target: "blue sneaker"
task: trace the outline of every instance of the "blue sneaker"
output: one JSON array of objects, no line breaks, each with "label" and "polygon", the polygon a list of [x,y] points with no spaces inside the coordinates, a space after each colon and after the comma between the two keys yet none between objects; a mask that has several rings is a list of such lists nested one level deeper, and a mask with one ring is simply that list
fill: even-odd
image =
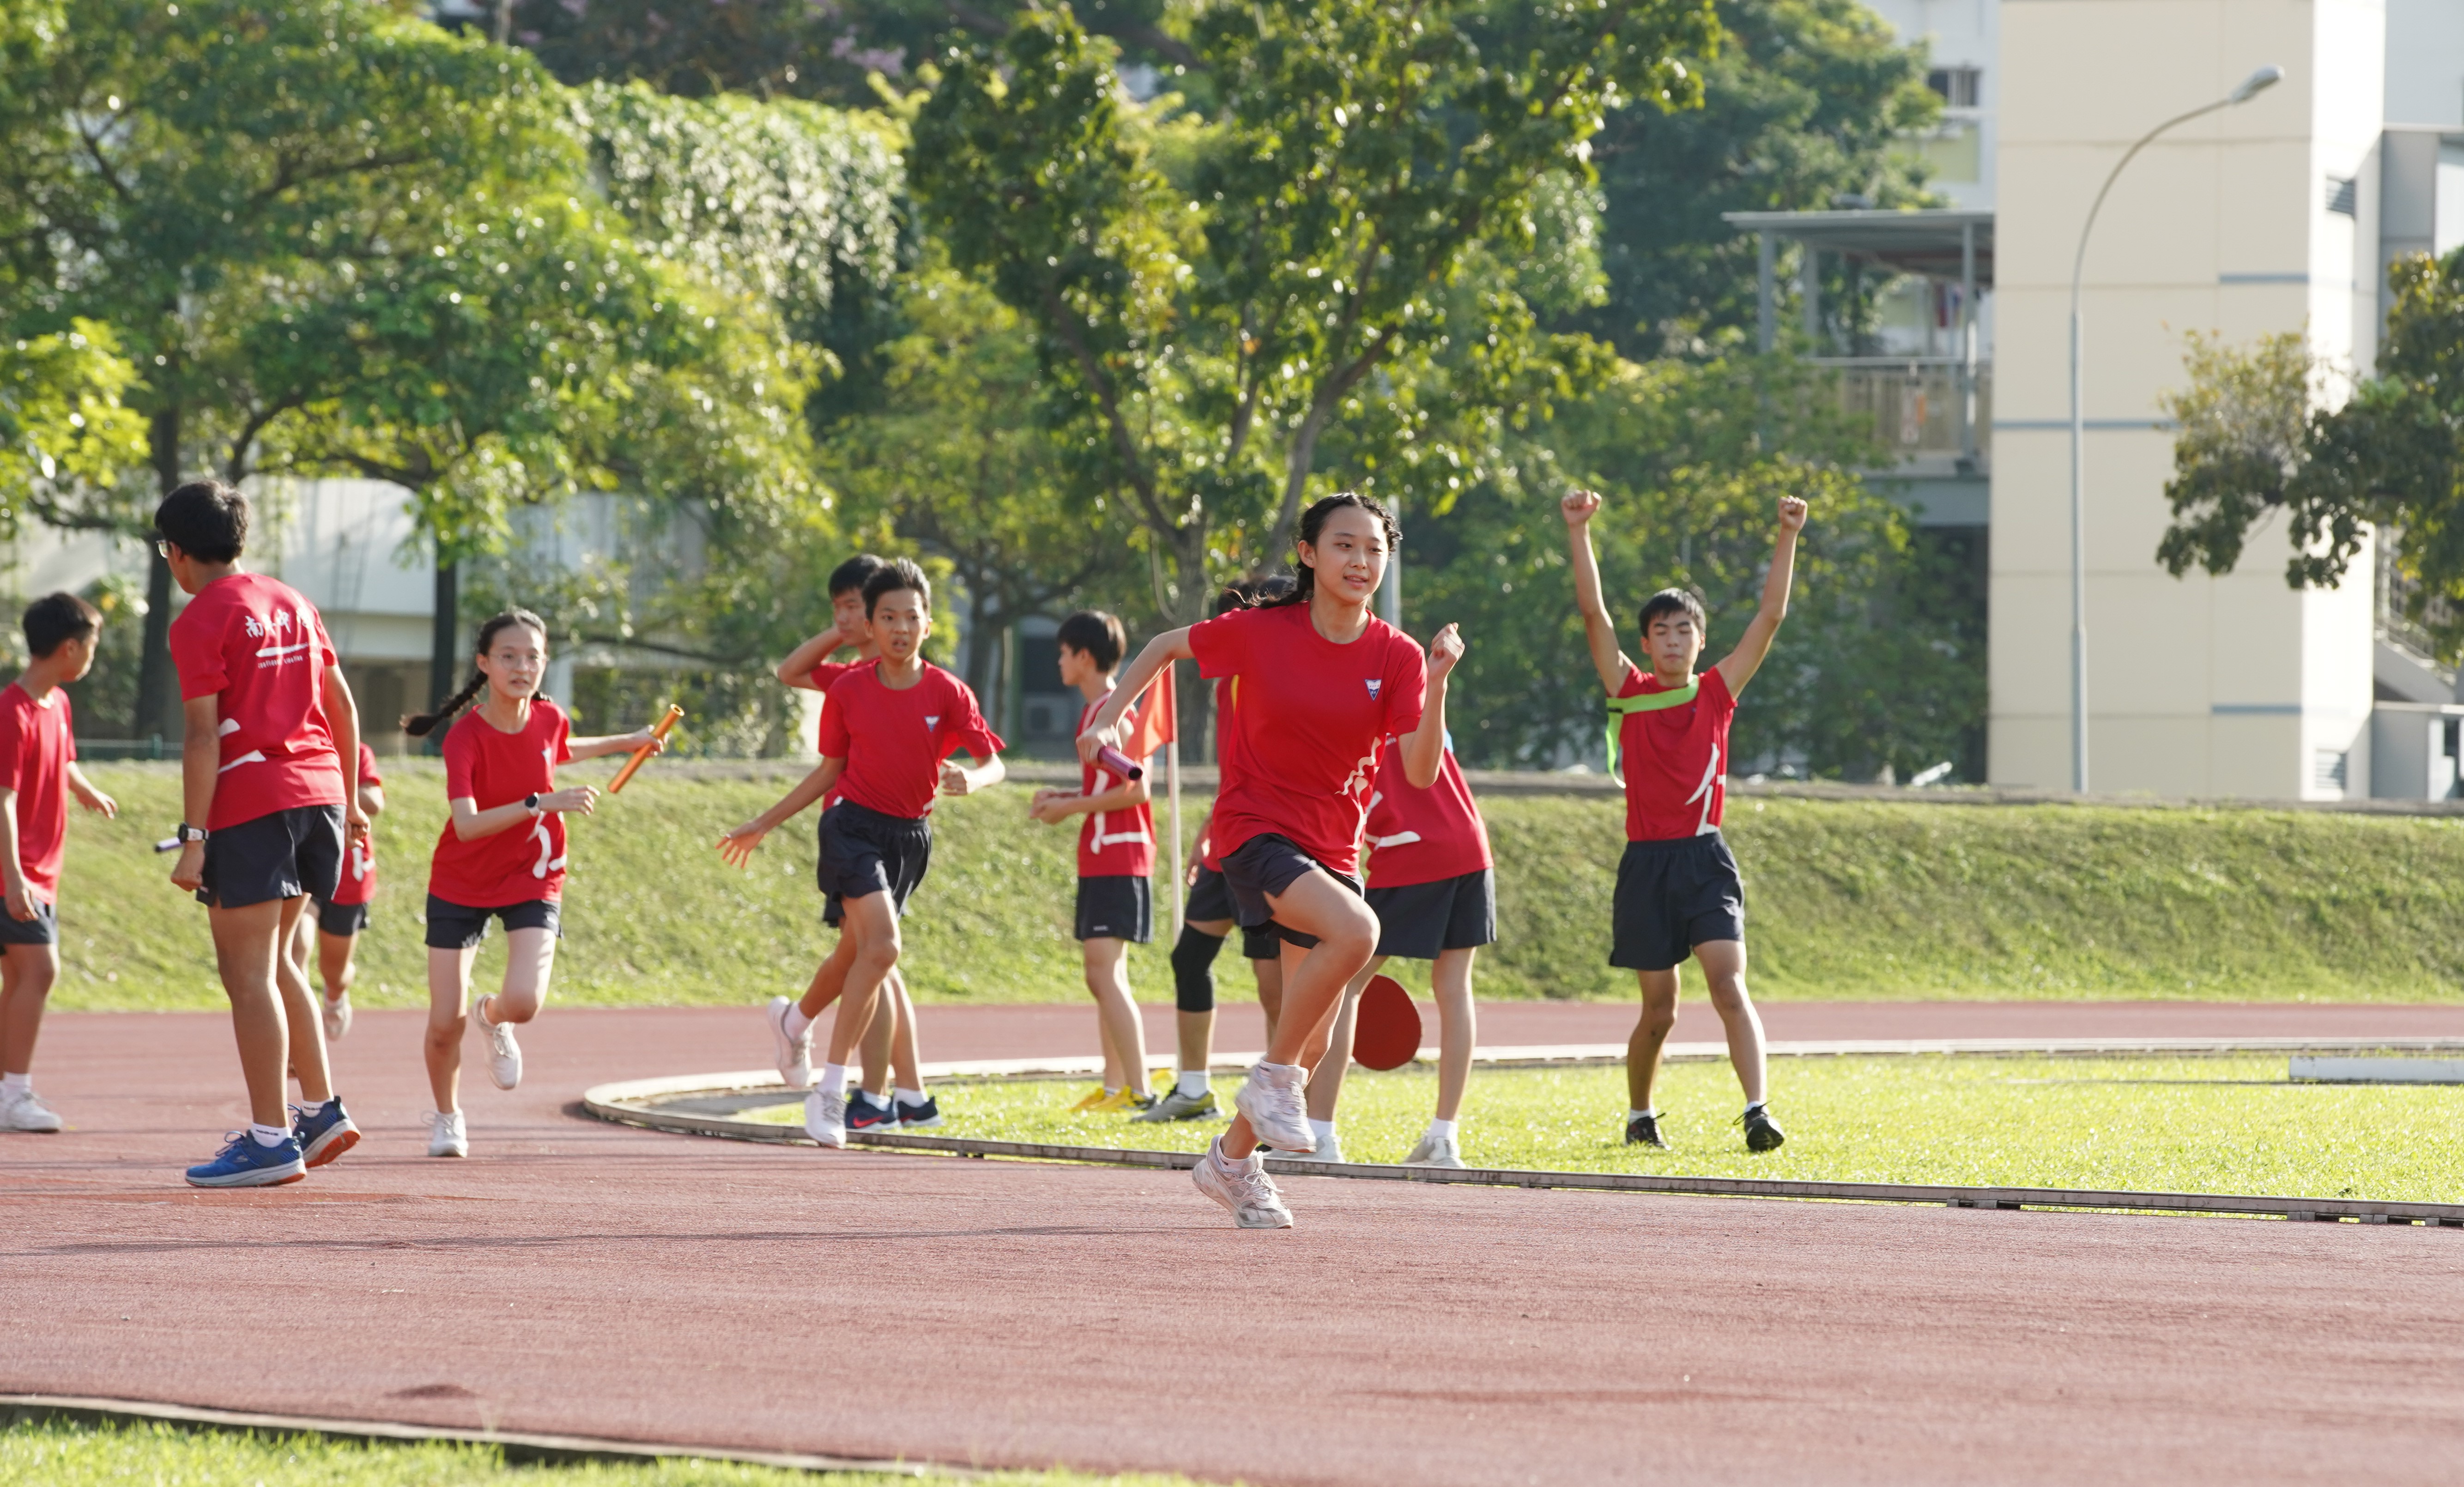
[{"label": "blue sneaker", "polygon": [[187,1169],[187,1182],[201,1188],[229,1188],[283,1185],[303,1179],[306,1166],[299,1142],[295,1135],[271,1148],[260,1145],[248,1130],[229,1132],[226,1146],[211,1162]]},{"label": "blue sneaker", "polygon": [[293,1105],[293,1135],[301,1147],[306,1168],[317,1168],[334,1161],[358,1143],[362,1134],[336,1097],[319,1106]]}]

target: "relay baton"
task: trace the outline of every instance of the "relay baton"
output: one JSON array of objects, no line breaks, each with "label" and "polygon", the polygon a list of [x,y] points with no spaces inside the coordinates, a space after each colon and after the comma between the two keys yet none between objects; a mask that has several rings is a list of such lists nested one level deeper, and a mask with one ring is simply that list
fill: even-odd
[{"label": "relay baton", "polygon": [[1142,779],[1145,771],[1142,765],[1134,761],[1118,750],[1110,746],[1099,748],[1095,761],[1100,767],[1119,775],[1126,780],[1133,781]]},{"label": "relay baton", "polygon": [[158,854],[170,852],[179,849],[182,843],[176,836],[157,842],[153,846],[153,851]]},{"label": "relay baton", "polygon": [[[606,788],[610,796],[621,791],[635,773],[652,754],[652,745],[646,744],[634,752]],[[671,705],[665,715],[650,731],[654,739],[663,741],[674,725],[684,715],[682,707]]]}]

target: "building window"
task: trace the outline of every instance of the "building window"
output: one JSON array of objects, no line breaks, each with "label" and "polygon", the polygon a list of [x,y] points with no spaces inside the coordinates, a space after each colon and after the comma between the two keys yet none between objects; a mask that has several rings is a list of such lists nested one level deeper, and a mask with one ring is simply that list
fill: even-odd
[{"label": "building window", "polygon": [[1981,70],[1974,67],[1933,68],[1927,75],[1927,86],[1941,97],[1947,107],[1958,109],[1972,109],[1980,106],[1981,85]]},{"label": "building window", "polygon": [[2325,177],[2324,193],[2326,210],[2349,216],[2357,216],[2357,186],[2355,178],[2331,176]]},{"label": "building window", "polygon": [[2341,751],[2319,750],[2314,752],[2314,789],[2343,793],[2346,789],[2348,754]]}]

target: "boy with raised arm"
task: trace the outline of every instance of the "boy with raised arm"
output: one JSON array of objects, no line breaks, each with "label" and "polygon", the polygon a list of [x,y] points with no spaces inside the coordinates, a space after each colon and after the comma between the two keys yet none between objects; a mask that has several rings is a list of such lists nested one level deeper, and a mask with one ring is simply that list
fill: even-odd
[{"label": "boy with raised arm", "polygon": [[1695,673],[1708,628],[1702,604],[1691,592],[1673,588],[1655,593],[1640,606],[1639,624],[1648,670],[1624,656],[1604,601],[1588,526],[1603,503],[1598,493],[1576,490],[1563,498],[1578,608],[1596,672],[1606,689],[1624,764],[1628,839],[1615,891],[1613,966],[1637,971],[1643,1009],[1629,1048],[1626,1142],[1665,1148],[1653,1094],[1662,1046],[1675,1025],[1680,988],[1678,967],[1690,954],[1700,962],[1747,1103],[1740,1120],[1749,1151],[1774,1150],[1786,1138],[1765,1104],[1765,1055],[1761,1024],[1746,989],[1743,886],[1737,864],[1720,833],[1735,697],[1763,663],[1787,609],[1796,538],[1808,516],[1807,502],[1794,496],[1780,499],[1773,554],[1759,608],[1733,650],[1706,672]]}]

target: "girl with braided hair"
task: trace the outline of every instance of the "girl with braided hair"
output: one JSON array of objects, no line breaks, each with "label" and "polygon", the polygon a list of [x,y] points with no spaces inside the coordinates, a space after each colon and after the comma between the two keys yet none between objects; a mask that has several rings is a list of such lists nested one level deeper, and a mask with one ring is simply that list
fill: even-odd
[{"label": "girl with braided hair", "polygon": [[406,717],[401,726],[415,738],[456,717],[442,745],[451,815],[432,855],[426,916],[430,1009],[424,1053],[437,1109],[430,1117],[429,1156],[467,1156],[470,1146],[458,1097],[461,1042],[473,957],[493,916],[505,925],[510,951],[501,990],[471,1006],[466,1020],[489,1043],[491,1078],[503,1090],[517,1087],[523,1066],[512,1026],[535,1018],[544,999],[553,965],[567,857],[563,813],[592,814],[597,792],[588,786],[556,788],[557,764],[664,746],[648,728],[621,735],[575,737],[563,709],[537,692],[548,664],[544,622],[529,611],[515,608],[491,617],[477,632],[474,673],[461,691],[429,713]]}]

